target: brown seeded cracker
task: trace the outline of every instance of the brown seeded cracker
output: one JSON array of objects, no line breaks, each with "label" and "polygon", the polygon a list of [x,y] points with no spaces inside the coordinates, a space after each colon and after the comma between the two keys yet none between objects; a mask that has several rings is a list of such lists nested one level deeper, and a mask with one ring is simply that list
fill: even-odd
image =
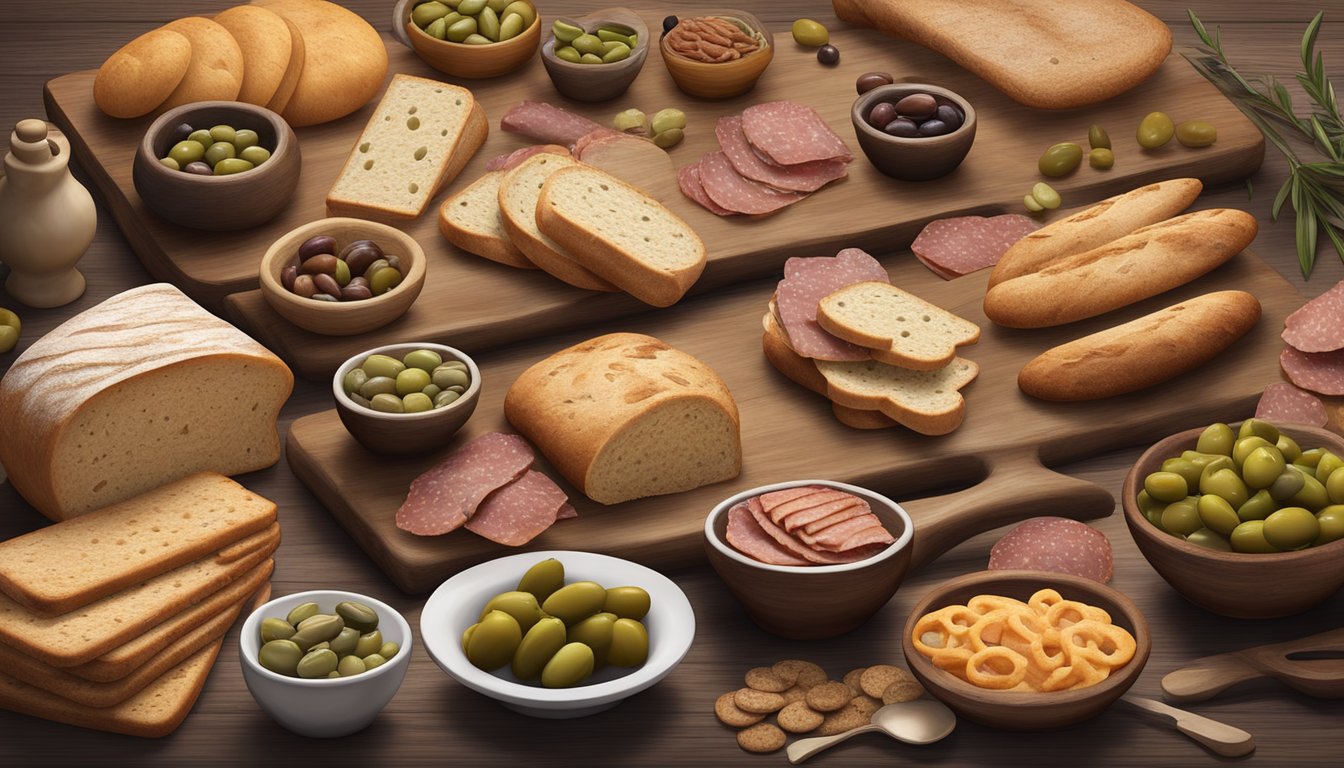
[{"label": "brown seeded cracker", "polygon": [[765,714],[776,712],[783,707],[785,703],[784,699],[780,694],[760,691],[749,688],[741,688],[734,695],[734,702],[737,707],[745,712]]},{"label": "brown seeded cracker", "polygon": [[903,669],[892,665],[881,664],[870,667],[860,676],[860,682],[863,692],[876,698],[881,698],[888,685],[899,680],[915,680],[910,674]]},{"label": "brown seeded cracker", "polygon": [[850,706],[860,713],[863,717],[869,718],[882,706],[883,702],[873,697],[868,696],[865,694],[860,694],[852,699]]},{"label": "brown seeded cracker", "polygon": [[870,723],[870,716],[864,716],[858,707],[850,705],[838,711],[827,714],[818,730],[818,735],[827,736],[845,732]]},{"label": "brown seeded cracker", "polygon": [[851,670],[844,677],[842,681],[852,689],[853,695],[857,696],[863,694],[863,691],[860,682],[861,675],[867,670],[867,666]]},{"label": "brown seeded cracker", "polygon": [[806,696],[806,689],[795,685],[780,693],[785,699],[786,705],[791,703],[804,701]]},{"label": "brown seeded cracker", "polygon": [[760,723],[740,731],[737,735],[738,744],[745,751],[756,753],[767,753],[776,751],[784,746],[787,738],[783,731],[773,724],[767,723]]},{"label": "brown seeded cracker", "polygon": [[808,690],[806,698],[806,702],[809,707],[819,712],[831,712],[839,710],[848,705],[854,696],[849,686],[842,682],[829,681]]},{"label": "brown seeded cracker", "polygon": [[792,659],[777,662],[772,668],[776,675],[786,680],[792,679],[796,685],[805,689],[818,685],[827,681],[828,677],[823,669],[814,663],[806,661]]},{"label": "brown seeded cracker", "polygon": [[784,679],[776,675],[770,667],[757,667],[748,671],[745,676],[747,686],[759,691],[775,693],[781,693],[787,690],[793,685],[793,681]]},{"label": "brown seeded cracker", "polygon": [[726,725],[739,728],[754,725],[764,719],[765,715],[746,712],[738,708],[734,702],[736,691],[723,694],[715,701],[715,716]]},{"label": "brown seeded cracker", "polygon": [[920,698],[925,692],[921,684],[913,678],[896,680],[887,686],[884,690],[881,698],[883,704],[902,703]]},{"label": "brown seeded cracker", "polygon": [[787,704],[779,713],[777,717],[779,727],[790,733],[800,734],[811,732],[820,726],[824,720],[824,716],[808,707],[805,702],[800,701]]}]

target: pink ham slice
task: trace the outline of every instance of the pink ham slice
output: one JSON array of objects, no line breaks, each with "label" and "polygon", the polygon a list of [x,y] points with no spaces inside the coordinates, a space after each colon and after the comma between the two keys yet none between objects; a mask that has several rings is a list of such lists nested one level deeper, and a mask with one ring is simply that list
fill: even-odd
[{"label": "pink ham slice", "polygon": [[586,134],[605,127],[589,119],[550,104],[542,102],[523,101],[508,111],[501,120],[500,125],[504,131],[523,135],[540,142],[569,146],[574,144]]},{"label": "pink ham slice", "polygon": [[741,502],[729,509],[726,533],[726,539],[731,546],[749,557],[768,564],[792,566],[809,566],[809,561],[795,554],[781,545],[766,533],[756,521],[749,508],[747,502]]},{"label": "pink ham slice", "polygon": [[473,439],[456,449],[437,465],[419,476],[412,482],[405,501],[396,513],[395,520],[398,527],[413,534],[426,536],[444,534],[462,526],[475,512],[487,495],[523,475],[535,458],[532,448],[518,435],[490,432]]},{"label": "pink ham slice", "polygon": [[[849,540],[857,534],[871,528],[883,528],[880,519],[870,513],[869,515],[861,515],[819,530],[812,534],[804,532],[797,534],[803,542],[813,547],[830,552],[842,552],[847,549],[846,545]],[[894,540],[888,536],[888,542]]]},{"label": "pink ham slice", "polygon": [[1291,382],[1301,388],[1319,394],[1331,396],[1344,395],[1344,350],[1315,353],[1307,353],[1290,346],[1284,349],[1280,359],[1281,367]]},{"label": "pink ham slice", "polygon": [[734,169],[743,177],[769,186],[777,190],[809,193],[817,190],[829,183],[847,176],[846,163],[839,159],[829,159],[781,167],[764,162],[750,145],[742,128],[742,118],[737,116],[726,116],[718,120],[715,130],[722,151]]},{"label": "pink ham slice", "polygon": [[1304,305],[1285,319],[1285,329],[1281,335],[1285,342],[1300,351],[1309,353],[1326,352],[1344,349],[1344,280]]},{"label": "pink ham slice", "polygon": [[1326,407],[1320,399],[1310,393],[1284,382],[1278,382],[1266,387],[1257,405],[1254,417],[1278,424],[1289,423],[1303,424],[1320,427],[1326,426],[1328,419]]},{"label": "pink ham slice", "polygon": [[859,361],[869,359],[869,352],[864,348],[840,339],[826,332],[817,322],[817,311],[821,300],[837,290],[856,283],[870,281],[890,282],[887,273],[875,259],[864,251],[852,248],[843,250],[835,257],[790,258],[785,265],[785,279],[779,283],[776,296],[779,318],[793,350],[802,357],[838,361]]},{"label": "pink ham slice", "polygon": [[867,558],[876,552],[878,548],[862,548],[843,553],[825,552],[813,549],[771,521],[760,505],[759,497],[748,500],[748,506],[753,517],[760,527],[779,544],[792,553],[815,564],[826,565],[848,563]]},{"label": "pink ham slice", "polygon": [[762,508],[768,511],[777,506],[801,498],[830,490],[821,486],[798,486],[764,494],[759,497]]},{"label": "pink ham slice", "polygon": [[557,519],[562,506],[566,506],[567,496],[546,474],[528,469],[522,476],[498,489],[485,498],[476,511],[465,523],[466,528],[483,537],[500,544],[514,547],[524,545],[549,528]]},{"label": "pink ham slice", "polygon": [[498,155],[488,160],[485,167],[487,171],[506,171],[516,167],[529,158],[539,153],[548,153],[569,155],[569,151],[566,147],[554,144],[545,144],[543,145],[534,145],[520,148],[509,153]]},{"label": "pink ham slice", "polygon": [[871,513],[871,509],[866,502],[859,500],[860,503],[847,507],[842,508],[825,517],[819,518],[802,526],[802,532],[809,534],[814,534],[822,529],[855,517]]},{"label": "pink ham slice", "polygon": [[807,527],[814,525],[819,521],[835,517],[852,509],[864,510],[866,506],[861,500],[846,494],[843,497],[817,504],[798,510],[778,519],[777,523],[791,533],[797,533],[800,529],[806,531]]},{"label": "pink ham slice", "polygon": [[923,264],[944,279],[950,279],[995,265],[1010,246],[1037,229],[1036,224],[1028,217],[1017,214],[1005,214],[993,217],[967,216],[935,220],[926,225],[911,245],[911,249]]},{"label": "pink ham slice", "polygon": [[721,216],[729,216],[738,215],[737,212],[724,208],[713,201],[705,190],[701,180],[699,162],[682,167],[678,172],[678,183],[681,190],[684,195],[716,215]]},{"label": "pink ham slice", "polygon": [[1002,537],[991,549],[988,568],[992,570],[1040,570],[1074,575],[1104,583],[1110,580],[1113,570],[1113,552],[1109,541],[1104,533],[1082,523],[1059,517],[1039,517],[1024,522]]},{"label": "pink ham slice", "polygon": [[744,178],[730,164],[723,152],[718,151],[705,154],[700,161],[700,180],[709,198],[721,207],[739,213],[750,215],[761,215],[771,213],[794,203],[806,196],[802,193],[782,192]]},{"label": "pink ham slice", "polygon": [[748,142],[776,165],[783,166],[834,159],[849,162],[854,158],[843,141],[829,126],[816,111],[809,107],[789,101],[778,101],[752,105],[741,114],[742,129]]},{"label": "pink ham slice", "polygon": [[[585,162],[585,153],[594,147],[599,146],[607,142],[622,140],[643,141],[648,141],[637,136],[633,136],[610,128],[602,127],[587,133],[577,139],[573,144],[573,154],[575,158]],[[648,142],[651,146],[653,142]]]},{"label": "pink ham slice", "polygon": [[783,525],[785,518],[799,511],[806,510],[814,506],[831,502],[842,499],[849,495],[842,492],[823,488],[816,493],[800,497],[772,506],[768,506],[764,498],[761,502],[762,506],[776,524]]}]

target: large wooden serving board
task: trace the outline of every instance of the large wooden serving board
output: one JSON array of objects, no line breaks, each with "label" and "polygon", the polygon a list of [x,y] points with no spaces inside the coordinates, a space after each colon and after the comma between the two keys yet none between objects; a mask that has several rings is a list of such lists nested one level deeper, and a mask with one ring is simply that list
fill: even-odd
[{"label": "large wooden serving board", "polygon": [[[656,50],[626,96],[598,105],[571,102],[558,96],[537,59],[509,76],[486,81],[463,81],[480,99],[492,123],[492,134],[449,190],[478,178],[486,159],[528,142],[498,129],[498,119],[524,98],[560,104],[606,125],[617,111],[635,105],[650,113],[667,106],[681,107],[688,115],[687,141],[669,153],[674,166],[686,165],[717,147],[713,129],[716,119],[761,101],[789,99],[816,107],[856,155],[849,178],[778,214],[762,219],[716,217],[676,193],[674,184],[654,184],[666,202],[696,228],[708,246],[710,263],[694,292],[777,272],[788,256],[834,251],[835,242],[886,252],[906,244],[931,219],[964,212],[1015,211],[1037,176],[1036,160],[1048,145],[1062,140],[1085,142],[1088,125],[1098,122],[1110,131],[1118,154],[1115,169],[1104,172],[1086,168],[1054,184],[1073,206],[1159,179],[1190,174],[1211,183],[1243,177],[1258,168],[1264,152],[1260,133],[1181,58],[1173,56],[1149,81],[1125,96],[1085,110],[1052,113],[1024,108],[937,53],[869,30],[844,30],[833,35],[843,57],[835,68],[818,65],[813,50],[797,47],[788,35],[776,36],[777,54],[753,92],[727,103],[695,100],[677,90]],[[171,225],[144,208],[130,181],[133,151],[149,120],[118,121],[100,114],[91,99],[92,71],[52,79],[46,90],[48,113],[70,136],[74,150],[140,258],[155,277],[168,280],[211,309],[221,311],[226,296],[256,288],[259,258],[279,234],[324,215],[324,199],[372,109],[372,105],[340,121],[297,131],[304,156],[301,181],[293,203],[268,225],[235,234],[204,233]],[[422,244],[431,261],[424,293],[406,316],[389,326],[358,337],[325,338],[291,326],[271,310],[256,291],[229,299],[228,315],[291,363],[301,376],[320,379],[357,350],[414,337],[478,349],[532,336],[538,324],[554,330],[629,315],[649,309],[626,295],[598,295],[564,285],[544,274],[510,269],[454,249],[436,231],[439,196],[422,217],[404,228]],[[977,141],[961,169],[942,180],[920,183],[898,182],[876,172],[859,151],[849,116],[856,76],[868,70],[888,70],[901,80],[936,83],[962,93],[978,110]],[[1131,136],[1142,115],[1159,108],[1179,119],[1207,119],[1219,128],[1218,143],[1196,151],[1173,144],[1156,152],[1139,151]],[[389,38],[390,70],[440,78],[410,51]]]},{"label": "large wooden serving board", "polygon": [[[944,283],[907,255],[885,260],[893,282],[982,326],[982,340],[960,352],[980,365],[980,377],[965,389],[967,416],[960,429],[944,437],[925,437],[900,428],[861,432],[836,423],[827,401],[787,381],[772,369],[761,352],[761,320],[776,281],[754,281],[604,329],[649,333],[704,360],[723,377],[740,408],[744,462],[739,478],[684,493],[603,507],[587,500],[561,481],[579,512],[578,519],[559,522],[527,546],[537,549],[575,549],[612,554],[650,564],[672,566],[699,559],[705,515],[719,501],[743,489],[772,482],[810,478],[846,481],[875,489],[905,503],[915,521],[915,565],[926,562],[957,541],[1017,518],[1045,514],[1094,517],[1111,513],[1114,504],[1107,493],[1041,468],[1140,443],[1214,420],[1248,416],[1264,386],[1279,379],[1282,319],[1303,302],[1299,294],[1276,272],[1248,251],[1192,284],[1108,315],[1063,327],[1029,331],[998,328],[987,321],[980,306],[989,270]],[[1203,368],[1148,391],[1102,401],[1066,404],[1036,401],[1020,393],[1015,382],[1021,365],[1044,349],[1206,292],[1234,288],[1252,291],[1263,304],[1263,318],[1249,334]],[[397,529],[393,519],[412,479],[442,458],[389,459],[366,452],[347,434],[333,409],[297,420],[288,431],[287,455],[292,469],[396,584],[408,592],[425,592],[463,567],[498,556],[505,549],[463,529],[441,537],[417,537]],[[484,389],[473,419],[445,450],[487,430],[513,431],[503,418],[502,403],[507,388],[524,368],[553,352],[600,332],[565,332],[480,355]],[[912,501],[919,495],[959,489],[955,496]]]}]

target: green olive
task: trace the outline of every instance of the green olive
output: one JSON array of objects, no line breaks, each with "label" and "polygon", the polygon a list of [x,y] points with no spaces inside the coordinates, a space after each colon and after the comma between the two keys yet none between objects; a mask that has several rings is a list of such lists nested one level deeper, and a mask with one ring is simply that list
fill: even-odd
[{"label": "green olive", "polygon": [[1211,550],[1229,552],[1231,551],[1231,546],[1228,538],[1206,528],[1202,528],[1187,536],[1185,540],[1189,543]]},{"label": "green olive", "polygon": [[1293,463],[1300,464],[1313,469],[1317,466],[1323,454],[1327,452],[1325,448],[1314,448],[1302,451],[1301,455]]},{"label": "green olive", "polygon": [[1097,148],[1089,152],[1088,157],[1089,164],[1092,168],[1100,170],[1106,170],[1110,169],[1114,166],[1115,160],[1113,150],[1106,148]]},{"label": "green olive", "polygon": [[1162,471],[1181,475],[1186,481],[1187,488],[1197,488],[1203,467],[1190,460],[1180,457],[1174,457],[1165,460],[1161,466]]},{"label": "green olive", "polygon": [[460,398],[460,393],[450,390],[448,391],[443,391],[434,396],[433,403],[435,408],[439,408],[446,407]]},{"label": "green olive", "polygon": [[236,137],[236,130],[230,126],[221,124],[214,126],[209,129],[209,133],[213,141],[219,143],[230,143],[234,142]]},{"label": "green olive", "polygon": [[319,614],[320,609],[316,602],[306,602],[297,606],[290,611],[285,620],[292,625],[296,626],[305,620]]},{"label": "green olive", "polygon": [[1059,177],[1067,175],[1078,168],[1082,160],[1083,152],[1078,144],[1070,142],[1061,142],[1053,145],[1046,150],[1038,161],[1038,168],[1041,174],[1050,177]]},{"label": "green olive", "polygon": [[1236,471],[1237,468],[1230,456],[1216,456],[1212,459],[1208,460],[1201,473],[1201,483],[1204,478],[1221,469],[1229,469]]},{"label": "green olive", "polygon": [[1301,471],[1297,465],[1286,467],[1286,468],[1268,489],[1270,496],[1277,501],[1287,501],[1301,492],[1305,485],[1305,479],[1309,473]]},{"label": "green olive", "polygon": [[1261,489],[1254,494],[1236,510],[1240,521],[1266,518],[1280,507],[1279,502],[1272,497],[1268,489]]},{"label": "green olive", "polygon": [[319,649],[308,652],[297,664],[296,672],[299,677],[309,679],[326,678],[331,672],[336,671],[339,663],[337,655],[329,649]]},{"label": "green olive", "polygon": [[1324,482],[1327,492],[1327,496],[1332,504],[1344,504],[1344,472],[1344,468],[1334,470]]},{"label": "green olive", "polygon": [[614,614],[618,617],[637,620],[642,620],[651,608],[651,599],[647,591],[637,586],[612,587],[606,590],[606,597],[602,610]]},{"label": "green olive", "polygon": [[1029,212],[1034,213],[1039,213],[1044,211],[1046,209],[1029,193],[1023,197],[1023,201],[1024,205]]},{"label": "green olive", "polygon": [[581,54],[588,54],[601,55],[603,52],[603,41],[595,35],[585,33],[572,40],[571,45]]},{"label": "green olive", "polygon": [[606,662],[607,654],[612,644],[613,627],[618,617],[610,613],[597,613],[569,627],[567,635],[567,639],[571,642],[580,642],[588,646],[593,652],[595,667],[602,667]]},{"label": "green olive", "polygon": [[271,617],[263,620],[260,629],[260,638],[263,643],[278,639],[288,639],[292,637],[296,631],[295,627],[283,619],[275,617]]},{"label": "green olive", "polygon": [[1281,453],[1274,446],[1263,446],[1255,449],[1246,457],[1242,467],[1242,476],[1247,486],[1254,489],[1268,488],[1286,468],[1285,460]]},{"label": "green olive", "polygon": [[476,19],[470,16],[465,16],[448,26],[445,33],[445,37],[448,41],[461,43],[465,41],[467,37],[477,32],[477,23]]},{"label": "green olive", "polygon": [[462,0],[456,6],[457,12],[467,16],[473,16],[483,11],[488,5],[487,0]]},{"label": "green olive", "polygon": [[817,47],[829,43],[829,34],[827,28],[821,23],[811,19],[801,18],[794,21],[791,27],[792,36],[797,44],[810,47]]},{"label": "green olive", "polygon": [[1240,476],[1232,469],[1224,468],[1211,473],[1207,472],[1201,477],[1200,489],[1201,493],[1220,496],[1235,508],[1239,508],[1249,497],[1249,492]]},{"label": "green olive", "polygon": [[337,259],[334,277],[339,287],[344,287],[350,283],[352,276],[347,262]]},{"label": "green olive", "polygon": [[266,642],[259,648],[258,661],[262,667],[275,673],[290,676],[295,676],[297,665],[304,655],[303,650],[293,641],[286,639],[277,639]]},{"label": "green olive", "polygon": [[310,651],[313,646],[336,638],[344,627],[344,622],[339,616],[329,615],[319,615],[310,618],[307,622],[298,627],[296,632],[290,639],[306,651]]},{"label": "green olive", "polygon": [[545,617],[536,622],[523,637],[514,655],[511,668],[514,675],[520,679],[527,680],[538,676],[547,663],[566,642],[567,635],[564,623],[559,619],[552,617]]},{"label": "green olive", "polygon": [[536,18],[536,13],[534,7],[529,3],[524,0],[517,0],[509,3],[500,14],[502,20],[512,14],[519,15],[522,19],[524,29],[530,27]]},{"label": "green olive", "polygon": [[1344,538],[1344,505],[1332,505],[1324,508],[1316,515],[1319,527],[1319,533],[1312,545],[1319,546],[1336,541]]},{"label": "green olive", "polygon": [[1238,431],[1238,438],[1243,439],[1252,436],[1257,436],[1262,438],[1272,445],[1277,442],[1280,432],[1272,423],[1261,419],[1251,418],[1241,422]]},{"label": "green olive", "polygon": [[546,664],[541,673],[542,686],[549,688],[562,688],[573,687],[591,675],[596,664],[592,650],[586,645],[576,642],[571,642],[561,647]]},{"label": "green olive", "polygon": [[1197,501],[1193,496],[1188,498],[1168,505],[1161,514],[1161,528],[1171,534],[1181,536],[1188,535],[1204,526],[1197,508]]},{"label": "green olive", "polygon": [[406,354],[402,359],[403,364],[409,368],[418,369],[430,374],[439,366],[443,364],[442,358],[436,351],[425,349],[418,349]]},{"label": "green olive", "polygon": [[637,34],[632,32],[628,33],[609,27],[602,27],[597,30],[596,34],[604,43],[615,42],[620,42],[632,49],[637,45]]},{"label": "green olive", "polygon": [[206,163],[213,167],[223,160],[236,157],[237,152],[235,148],[231,143],[223,142],[216,142],[206,149],[203,159]]},{"label": "green olive", "polygon": [[236,131],[234,139],[232,143],[239,152],[250,147],[257,146],[260,141],[260,137],[256,131],[249,129],[241,129]]},{"label": "green olive", "polygon": [[1110,138],[1105,129],[1096,124],[1092,124],[1089,129],[1088,134],[1088,139],[1089,147],[1093,149],[1103,148],[1110,150],[1112,146]]},{"label": "green olive", "polygon": [[617,42],[613,43],[605,43],[604,46],[611,46],[605,49],[601,56],[604,63],[613,63],[627,59],[631,53],[631,48],[623,43]]},{"label": "green olive", "polygon": [[379,619],[377,612],[371,607],[355,601],[343,601],[336,604],[335,613],[344,621],[344,626],[354,628],[361,634],[370,632],[378,627]]},{"label": "green olive", "polygon": [[242,149],[238,153],[239,158],[250,163],[255,167],[261,165],[270,159],[271,154],[269,150],[258,146],[253,146]]},{"label": "green olive", "polygon": [[496,11],[487,6],[487,7],[481,10],[477,17],[478,29],[478,33],[486,38],[491,42],[497,42],[500,38],[500,20]]},{"label": "green olive", "polygon": [[1304,486],[1301,490],[1290,498],[1292,504],[1303,507],[1313,511],[1321,509],[1330,504],[1328,495],[1323,484],[1314,477],[1309,475],[1303,475]]},{"label": "green olive", "polygon": [[362,658],[378,651],[384,643],[384,641],[381,631],[376,629],[371,632],[360,635],[356,643],[354,654]]},{"label": "green olive", "polygon": [[547,599],[564,585],[564,571],[563,564],[555,558],[549,558],[538,562],[529,568],[522,577],[517,587],[518,591],[531,593],[538,603],[544,604]]},{"label": "green olive", "polygon": [[566,45],[555,49],[555,53],[558,58],[573,63],[581,63],[581,59],[582,55],[576,49],[571,46]]},{"label": "green olive", "polygon": [[502,42],[515,38],[525,30],[529,25],[523,16],[518,13],[507,13],[501,17],[499,28],[498,39]]},{"label": "green olive", "polygon": [[420,392],[431,383],[431,374],[419,368],[408,368],[397,375],[395,382],[397,394],[404,397],[414,392]]},{"label": "green olive", "polygon": [[1273,449],[1273,443],[1259,436],[1252,435],[1239,438],[1233,450],[1232,458],[1239,472],[1243,469],[1246,458],[1255,450],[1263,447]]},{"label": "green olive", "polygon": [[1278,551],[1266,539],[1263,531],[1265,520],[1252,520],[1244,522],[1233,531],[1229,538],[1231,547],[1234,552],[1249,553],[1272,553]]},{"label": "green olive", "polygon": [[341,677],[348,677],[364,673],[368,668],[360,657],[349,655],[339,659],[336,670]]},{"label": "green olive", "polygon": [[650,128],[655,135],[675,128],[686,129],[687,119],[683,110],[672,108],[665,108],[656,112],[650,121]]},{"label": "green olive", "polygon": [[399,270],[391,267],[386,267],[374,273],[369,279],[370,285],[370,289],[374,296],[379,296],[396,287],[402,282],[403,276]]},{"label": "green olive", "polygon": [[231,175],[248,171],[254,168],[254,164],[240,158],[227,158],[220,161],[214,165],[214,174],[218,176],[223,175]]},{"label": "green olive", "polygon": [[442,18],[433,21],[424,28],[425,33],[434,38],[440,40],[445,40],[448,23]]},{"label": "green olive", "polygon": [[510,663],[522,639],[522,632],[516,620],[506,612],[496,610],[489,613],[479,622],[467,643],[466,656],[472,664],[486,671],[491,671]]},{"label": "green olive", "polygon": [[186,140],[190,141],[194,141],[201,144],[203,148],[208,148],[214,141],[210,134],[209,130],[205,129],[199,129],[190,133]]},{"label": "green olive", "polygon": [[377,655],[381,656],[386,659],[390,659],[394,658],[401,648],[397,643],[389,641],[384,643],[380,648]]},{"label": "green olive", "polygon": [[1276,441],[1275,446],[1283,456],[1286,462],[1291,463],[1295,462],[1301,455],[1302,451],[1298,443],[1286,434],[1280,433],[1279,439]]},{"label": "green olive", "polygon": [[462,42],[467,45],[489,45],[494,43],[494,41],[482,34],[474,33],[467,36]]},{"label": "green olive", "polygon": [[552,33],[558,42],[568,45],[585,34],[583,28],[558,19],[553,22],[552,29]]},{"label": "green olive", "polygon": [[1172,119],[1163,112],[1152,112],[1143,118],[1136,131],[1136,139],[1139,145],[1146,149],[1156,149],[1168,143],[1173,136],[1175,128]]},{"label": "green olive", "polygon": [[384,413],[405,413],[405,408],[404,403],[400,397],[394,394],[384,393],[380,393],[370,398],[370,409]]},{"label": "green olive", "polygon": [[590,580],[572,583],[562,587],[546,598],[542,605],[542,609],[545,613],[559,618],[570,626],[600,611],[605,603],[606,591],[602,586]]},{"label": "green olive", "polygon": [[158,162],[168,168],[175,171],[181,170],[181,167],[177,161],[171,157],[162,157]]},{"label": "green olive", "polygon": [[470,626],[463,632],[462,639],[462,647],[464,652],[469,643],[471,637],[479,625],[478,623]]},{"label": "green olive", "polygon": [[1059,208],[1062,202],[1062,199],[1059,193],[1049,185],[1043,182],[1038,182],[1032,186],[1031,196],[1042,208],[1051,210]]},{"label": "green olive", "polygon": [[1263,536],[1269,544],[1279,550],[1289,551],[1310,545],[1320,533],[1320,525],[1314,513],[1302,507],[1286,507],[1275,512],[1263,521]]},{"label": "green olive", "polygon": [[407,367],[402,361],[390,356],[382,354],[374,354],[367,357],[360,365],[370,378],[377,377],[387,377],[393,379]]},{"label": "green olive", "polygon": [[1182,145],[1195,148],[1209,146],[1216,142],[1217,136],[1217,129],[1210,122],[1197,120],[1183,122],[1175,128],[1175,136]]},{"label": "green olive", "polygon": [[1215,423],[1204,429],[1197,441],[1196,450],[1201,453],[1231,456],[1232,451],[1235,444],[1236,435],[1228,424],[1221,423]]},{"label": "green olive", "polygon": [[394,379],[383,376],[378,376],[371,378],[367,378],[359,388],[359,394],[366,399],[371,401],[373,397],[382,394],[396,394],[396,383]]},{"label": "green olive", "polygon": [[647,659],[649,650],[649,641],[646,628],[637,620],[622,617],[614,623],[611,646],[607,656],[607,661],[614,666],[631,668],[643,665]]},{"label": "green olive", "polygon": [[329,641],[329,647],[340,656],[346,656],[354,653],[360,634],[358,630],[350,626],[346,626],[341,631],[336,638]]},{"label": "green olive", "polygon": [[1144,488],[1151,497],[1159,502],[1170,503],[1183,499],[1191,492],[1184,477],[1178,473],[1167,471],[1159,471],[1150,474],[1144,478]]},{"label": "green olive", "polygon": [[1314,472],[1314,477],[1323,483],[1325,483],[1334,471],[1344,466],[1344,460],[1332,452],[1327,451],[1323,452]]},{"label": "green olive", "polygon": [[415,392],[405,395],[402,399],[403,413],[418,413],[427,412],[434,409],[434,402],[430,397],[421,392]]},{"label": "green olive", "polygon": [[206,147],[199,142],[191,140],[185,140],[177,143],[169,150],[168,157],[184,167],[190,163],[202,160],[205,154]]},{"label": "green olive", "polygon": [[1199,497],[1197,504],[1198,513],[1204,527],[1224,536],[1229,535],[1242,521],[1236,509],[1222,497],[1206,494]]},{"label": "green olive", "polygon": [[680,128],[670,128],[654,135],[653,138],[653,143],[660,148],[665,149],[669,149],[681,143],[684,139],[684,130]]},{"label": "green olive", "polygon": [[488,601],[481,612],[478,620],[483,620],[491,611],[502,611],[513,617],[518,624],[522,632],[527,632],[536,622],[542,618],[542,611],[534,595],[524,591],[511,591],[496,595]]},{"label": "green olive", "polygon": [[374,669],[386,663],[387,659],[380,654],[374,653],[361,658],[366,667],[366,671]]},{"label": "green olive", "polygon": [[1137,495],[1136,502],[1139,510],[1145,514],[1155,510],[1159,513],[1166,505],[1152,498],[1150,494],[1145,490],[1141,490]]}]

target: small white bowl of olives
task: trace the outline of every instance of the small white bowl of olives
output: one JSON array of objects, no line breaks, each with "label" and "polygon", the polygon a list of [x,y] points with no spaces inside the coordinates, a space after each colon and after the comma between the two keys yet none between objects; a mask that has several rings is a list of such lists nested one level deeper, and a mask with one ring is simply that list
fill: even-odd
[{"label": "small white bowl of olives", "polygon": [[241,630],[239,655],[245,684],[261,708],[287,730],[313,738],[332,738],[352,734],[368,726],[394,696],[406,675],[412,651],[412,631],[402,615],[386,603],[361,594],[334,590],[313,590],[276,598],[250,613]]}]

